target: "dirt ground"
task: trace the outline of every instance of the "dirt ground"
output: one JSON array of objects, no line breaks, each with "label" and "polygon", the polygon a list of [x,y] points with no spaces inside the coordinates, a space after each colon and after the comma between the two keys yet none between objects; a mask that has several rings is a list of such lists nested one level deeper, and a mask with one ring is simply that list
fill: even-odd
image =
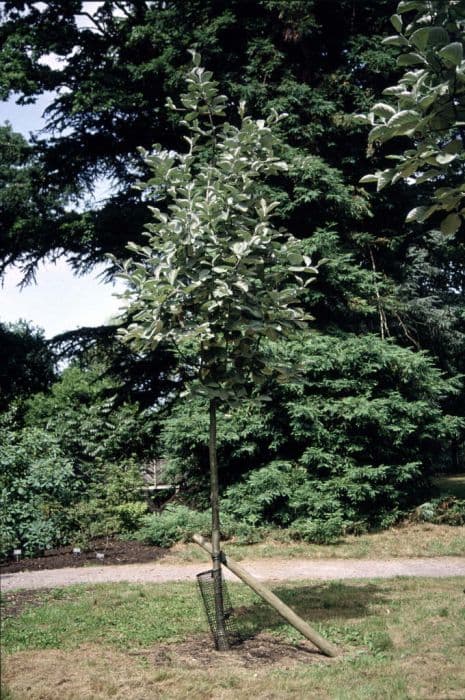
[{"label": "dirt ground", "polygon": [[174,665],[178,666],[181,662],[184,667],[196,669],[199,665],[211,668],[217,667],[224,669],[226,665],[236,668],[251,668],[277,665],[281,668],[301,662],[306,664],[311,663],[330,663],[334,661],[317,650],[311,643],[304,640],[298,643],[291,644],[268,633],[261,632],[234,645],[227,653],[215,651],[210,635],[201,635],[176,644],[158,644],[155,649],[142,651],[137,653],[156,665],[167,667]]},{"label": "dirt ground", "polygon": [[[241,565],[259,579],[271,581],[306,580],[329,580],[383,578],[402,576],[439,577],[465,576],[465,557],[424,557],[420,558],[381,560],[347,560],[275,559],[247,560],[241,561]],[[21,589],[47,589],[78,584],[89,585],[108,582],[161,583],[194,579],[199,572],[208,568],[209,563],[201,562],[187,564],[167,563],[162,560],[113,566],[107,564],[76,568],[66,567],[61,569],[20,571],[15,573],[2,572],[1,581],[3,592]],[[235,577],[225,568],[225,578],[230,579]]]},{"label": "dirt ground", "polygon": [[92,541],[86,549],[82,551],[80,555],[74,556],[71,545],[47,551],[43,556],[32,558],[23,558],[17,562],[11,559],[0,563],[0,574],[9,573],[15,573],[21,571],[35,571],[45,569],[56,569],[86,566],[90,564],[101,564],[102,560],[97,559],[96,554],[100,553],[104,554],[103,564],[108,565],[115,565],[152,562],[160,559],[166,555],[167,550],[153,546],[143,544],[135,540],[126,541],[113,539],[101,538]]}]

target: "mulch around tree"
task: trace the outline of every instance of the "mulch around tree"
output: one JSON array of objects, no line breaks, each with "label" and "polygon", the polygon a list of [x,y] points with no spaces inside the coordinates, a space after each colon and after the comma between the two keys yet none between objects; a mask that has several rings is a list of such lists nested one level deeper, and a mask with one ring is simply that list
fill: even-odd
[{"label": "mulch around tree", "polygon": [[[0,563],[0,573],[15,573],[21,571],[47,569],[58,569],[68,567],[80,567],[92,564],[104,565],[108,564],[112,565],[151,562],[162,558],[166,554],[167,550],[157,547],[143,544],[137,541],[127,541],[103,538],[92,540],[86,548],[82,548],[81,554],[76,556],[72,551],[72,546],[66,546],[46,551],[43,556],[32,558],[22,558],[17,562],[11,559]],[[97,553],[104,553],[104,560],[97,559]]]},{"label": "mulch around tree", "polygon": [[299,663],[335,663],[336,660],[326,657],[307,640],[291,643],[267,632],[260,632],[234,646],[227,652],[220,652],[215,649],[211,636],[205,635],[198,635],[179,643],[158,643],[154,648],[142,651],[129,652],[129,654],[145,657],[149,663],[159,666],[178,666],[181,662],[184,668],[214,667],[223,668],[228,665],[237,668],[252,668],[267,665],[282,668],[291,667]]}]

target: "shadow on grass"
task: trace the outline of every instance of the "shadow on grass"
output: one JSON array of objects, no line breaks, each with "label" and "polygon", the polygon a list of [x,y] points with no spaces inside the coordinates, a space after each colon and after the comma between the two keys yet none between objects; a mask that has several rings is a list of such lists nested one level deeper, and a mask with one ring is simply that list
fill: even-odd
[{"label": "shadow on grass", "polygon": [[[356,585],[334,582],[325,584],[287,588],[278,587],[273,589],[274,593],[295,612],[310,624],[334,622],[346,619],[363,618],[373,615],[372,606],[385,603],[390,599],[385,596],[386,591],[384,587],[374,584]],[[279,631],[288,625],[270,605],[262,601],[257,601],[254,605],[234,606],[234,614],[240,634],[245,638],[253,636],[264,629]]]},{"label": "shadow on grass", "polygon": [[460,499],[465,499],[465,473],[460,474],[440,476],[433,479],[433,483],[437,488],[439,496],[453,496]]}]

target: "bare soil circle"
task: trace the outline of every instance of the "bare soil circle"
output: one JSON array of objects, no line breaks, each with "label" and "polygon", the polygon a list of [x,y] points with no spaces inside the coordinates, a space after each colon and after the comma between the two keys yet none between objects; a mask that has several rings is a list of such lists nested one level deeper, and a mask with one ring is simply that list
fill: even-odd
[{"label": "bare soil circle", "polygon": [[230,667],[247,669],[268,666],[277,666],[281,669],[302,663],[334,663],[335,660],[327,657],[317,650],[311,643],[304,640],[297,643],[291,643],[281,638],[266,632],[261,632],[233,646],[226,652],[220,652],[215,649],[212,639],[209,635],[198,635],[182,642],[166,644],[160,643],[152,650],[138,651],[132,654],[145,657],[149,663],[165,667],[181,665],[185,668],[199,669],[199,665],[210,669]]}]

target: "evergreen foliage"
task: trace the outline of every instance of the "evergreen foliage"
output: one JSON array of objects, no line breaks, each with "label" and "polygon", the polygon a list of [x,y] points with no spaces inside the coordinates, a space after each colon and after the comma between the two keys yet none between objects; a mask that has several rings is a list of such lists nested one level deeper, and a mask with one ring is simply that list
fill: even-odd
[{"label": "evergreen foliage", "polygon": [[[460,389],[459,384],[444,378],[427,355],[402,348],[374,337],[312,335],[270,347],[268,351],[284,363],[301,364],[304,380],[297,384],[270,384],[266,389],[272,400],[263,406],[247,403],[220,419],[218,427],[218,449],[222,483],[227,485],[225,508],[227,513],[252,525],[274,524],[280,526],[303,528],[307,537],[325,537],[324,522],[333,532],[338,528],[365,528],[382,526],[392,522],[425,497],[429,488],[429,477],[448,461],[447,445],[457,434],[463,422],[443,411],[447,401]],[[208,457],[206,449],[207,425],[200,405],[179,403],[164,424],[162,439],[167,454],[172,456],[172,468],[185,478],[192,491],[193,502],[200,506],[205,505],[206,482],[202,477]]]},{"label": "evergreen foliage", "polygon": [[[168,505],[160,514],[146,515],[143,520],[142,524],[136,535],[137,539],[150,544],[161,547],[169,547],[178,542],[190,540],[195,533],[199,533],[205,536],[209,536],[211,532],[211,515],[209,511],[201,512],[192,510],[184,505]],[[222,535],[224,536],[228,534],[223,525]]]},{"label": "evergreen foliage", "polygon": [[33,144],[27,142],[23,136],[13,131],[11,125],[0,126],[0,275],[9,264],[15,263],[22,267],[25,275],[25,281],[33,281],[37,263],[47,255],[53,257],[59,254],[59,248],[75,253],[82,247],[82,237],[85,233],[81,224],[81,218],[78,214],[66,210],[67,194],[63,188],[50,184],[50,174]]},{"label": "evergreen foliage", "polygon": [[[366,213],[363,191],[357,191],[353,168],[363,174],[364,132],[359,126],[351,124],[350,113],[368,108],[370,96],[384,88],[395,63],[391,53],[379,47],[380,38],[396,5],[392,0],[368,0],[358,7],[351,0],[280,3],[273,0],[232,0],[224,4],[208,0],[174,0],[168,3],[106,1],[90,19],[82,2],[58,0],[45,4],[10,0],[2,5],[0,66],[2,97],[17,93],[21,102],[33,101],[37,95],[58,90],[45,116],[50,132],[33,146],[46,172],[48,187],[62,187],[70,200],[93,188],[97,176],[109,176],[115,184],[115,194],[107,201],[77,215],[80,222],[81,252],[73,258],[78,269],[111,253],[122,259],[127,239],[138,241],[148,214],[139,194],[129,188],[146,171],[141,158],[136,157],[138,145],[150,149],[155,142],[168,149],[181,147],[177,116],[164,110],[167,97],[177,95],[185,71],[187,49],[196,44],[220,83],[220,90],[236,100],[245,99],[251,116],[267,115],[271,109],[290,114],[282,128],[283,140],[293,150],[284,156],[291,164],[291,171],[278,188],[293,190],[290,207],[293,211],[292,233],[306,235],[323,222],[339,220],[348,231],[355,220]],[[2,240],[2,255],[18,256],[37,250],[37,241],[15,235],[15,243]],[[60,234],[62,251],[76,253],[71,240]],[[61,66],[46,64],[49,52],[63,61]],[[49,251],[56,250],[56,240],[51,236]],[[334,25],[335,10],[339,18],[337,29]]]},{"label": "evergreen foliage", "polygon": [[55,382],[48,393],[35,394],[27,402],[25,409],[24,422],[26,426],[43,428],[56,436],[67,455],[79,464],[81,473],[91,475],[97,461],[103,463],[119,460],[124,453],[129,458],[135,455],[142,456],[156,433],[156,420],[141,413],[136,403],[124,403],[119,405],[116,398],[116,383],[111,378],[104,376],[104,367],[97,363],[84,368],[72,366],[63,371],[59,381]]}]

